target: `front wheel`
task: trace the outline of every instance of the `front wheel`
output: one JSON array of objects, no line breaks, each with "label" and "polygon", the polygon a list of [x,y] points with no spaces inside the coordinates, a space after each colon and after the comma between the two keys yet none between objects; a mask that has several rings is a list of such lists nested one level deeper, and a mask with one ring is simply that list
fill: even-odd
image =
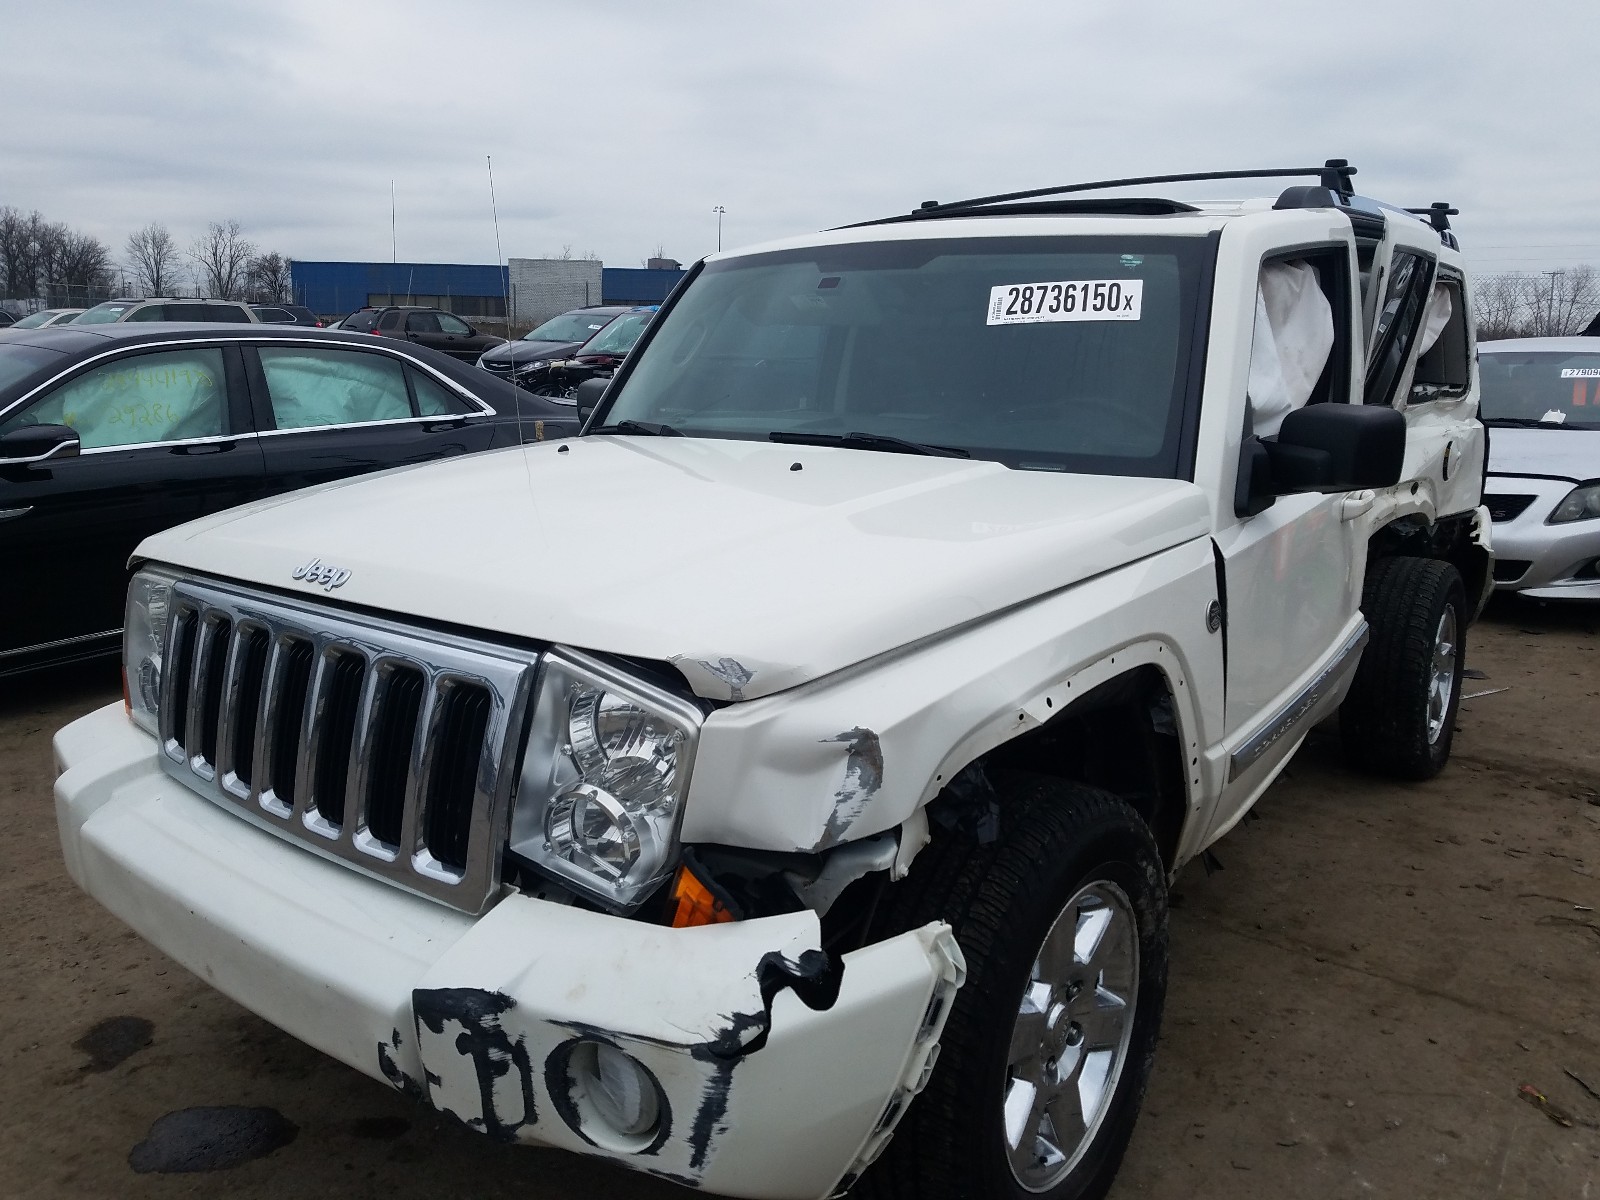
[{"label": "front wheel", "polygon": [[1405,780],[1425,780],[1437,775],[1449,758],[1460,697],[1467,625],[1464,588],[1457,570],[1448,563],[1424,558],[1394,557],[1371,564],[1364,589],[1362,609],[1370,627],[1370,638],[1340,712],[1341,736],[1348,760],[1366,770]]},{"label": "front wheel", "polygon": [[862,1193],[894,1199],[1093,1200],[1106,1194],[1128,1143],[1152,1067],[1167,975],[1167,914],[1164,864],[1145,824],[1125,802],[1095,788],[1020,775],[1001,784],[1001,835],[989,844],[949,830],[917,859],[910,877],[890,894],[891,924],[907,929],[937,918],[951,922],[966,958],[969,978],[955,998],[934,1073],[885,1152],[863,1180]]}]

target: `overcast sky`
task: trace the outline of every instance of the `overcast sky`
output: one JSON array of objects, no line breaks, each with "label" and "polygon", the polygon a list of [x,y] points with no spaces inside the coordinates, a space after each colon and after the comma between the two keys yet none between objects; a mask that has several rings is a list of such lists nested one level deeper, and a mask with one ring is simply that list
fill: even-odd
[{"label": "overcast sky", "polygon": [[[187,3],[0,0],[0,201],[97,234],[120,260],[128,233],[158,219],[185,245],[211,220],[237,218],[257,245],[303,259],[384,260],[391,258],[390,185],[394,182],[399,260],[486,263],[497,260],[485,156],[492,156],[504,256],[597,253],[608,265],[637,266],[658,247],[687,263],[716,248],[718,204],[728,247],[909,209],[918,202],[1122,175],[1311,163],[1341,155],[1359,166],[1358,190],[1398,203],[1455,202],[1462,244],[1479,272],[1600,262],[1600,10],[1598,0],[1341,0],[1313,5],[1287,0],[987,0],[976,2],[677,0]],[[1186,195],[1244,195],[1236,184]]]}]

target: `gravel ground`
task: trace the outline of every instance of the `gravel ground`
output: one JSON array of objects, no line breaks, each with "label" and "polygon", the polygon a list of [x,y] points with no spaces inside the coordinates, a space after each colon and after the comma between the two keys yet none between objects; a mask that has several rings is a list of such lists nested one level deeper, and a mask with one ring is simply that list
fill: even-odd
[{"label": "gravel ground", "polygon": [[[1472,634],[1470,692],[1506,688],[1464,703],[1453,763],[1426,786],[1390,786],[1345,771],[1330,733],[1318,730],[1248,821],[1216,847],[1223,870],[1186,869],[1176,885],[1171,993],[1155,1081],[1113,1200],[1314,1197],[1600,1197],[1600,1104],[1568,1072],[1600,1091],[1600,749],[1600,610],[1497,604]],[[0,1031],[0,1178],[4,1195],[31,1197],[422,1197],[671,1198],[686,1192],[559,1153],[495,1146],[290,1039],[154,952],[70,884],[61,867],[50,797],[50,734],[68,719],[118,695],[115,670],[95,667],[0,684],[0,806],[8,830],[0,984],[11,1018]],[[205,1148],[190,1108],[247,1105],[265,1155],[224,1169],[182,1174],[149,1172],[172,1145]],[[1518,1091],[1530,1084],[1573,1123],[1563,1126]]]}]

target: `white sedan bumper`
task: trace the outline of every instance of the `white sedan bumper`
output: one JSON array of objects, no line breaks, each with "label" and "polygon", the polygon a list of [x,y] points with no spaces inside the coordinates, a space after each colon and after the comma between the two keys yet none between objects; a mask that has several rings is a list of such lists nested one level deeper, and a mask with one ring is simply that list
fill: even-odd
[{"label": "white sedan bumper", "polygon": [[[950,1000],[965,972],[949,926],[934,924],[845,955],[837,997],[831,1003],[772,980],[819,943],[819,922],[808,912],[677,931],[510,893],[477,919],[402,892],[283,842],[183,788],[156,766],[154,740],[130,724],[118,703],[81,718],[56,734],[56,810],[67,866],[74,880],[151,942],[226,994],[288,1032],[362,1072],[418,1095],[492,1137],[600,1155],[630,1167],[727,1195],[784,1198],[827,1197],[874,1158],[932,1065]],[[648,1136],[624,1136],[606,1125],[567,1074],[575,1046],[608,1042],[644,1065],[658,1084],[661,1120]]]},{"label": "white sedan bumper", "polygon": [[1485,489],[1485,501],[1492,512],[1504,515],[1493,524],[1496,588],[1540,599],[1600,599],[1600,519],[1550,524],[1546,521],[1559,502],[1577,486],[1568,480],[1489,475]]}]

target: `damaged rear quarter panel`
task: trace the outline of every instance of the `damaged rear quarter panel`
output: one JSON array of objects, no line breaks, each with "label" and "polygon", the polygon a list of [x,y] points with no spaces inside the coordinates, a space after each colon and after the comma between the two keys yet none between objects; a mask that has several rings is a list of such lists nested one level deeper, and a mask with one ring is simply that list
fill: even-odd
[{"label": "damaged rear quarter panel", "polygon": [[706,718],[681,828],[684,840],[781,851],[817,851],[895,828],[930,800],[970,760],[1049,719],[1087,689],[1086,669],[1102,679],[1146,661],[1160,666],[1172,687],[1187,758],[1197,759],[1189,781],[1191,816],[1202,816],[1200,798],[1213,792],[1211,747],[1221,742],[1222,640],[1206,628],[1206,610],[1216,594],[1214,561],[1208,540],[1198,539],[944,636],[786,692],[719,709]]}]

